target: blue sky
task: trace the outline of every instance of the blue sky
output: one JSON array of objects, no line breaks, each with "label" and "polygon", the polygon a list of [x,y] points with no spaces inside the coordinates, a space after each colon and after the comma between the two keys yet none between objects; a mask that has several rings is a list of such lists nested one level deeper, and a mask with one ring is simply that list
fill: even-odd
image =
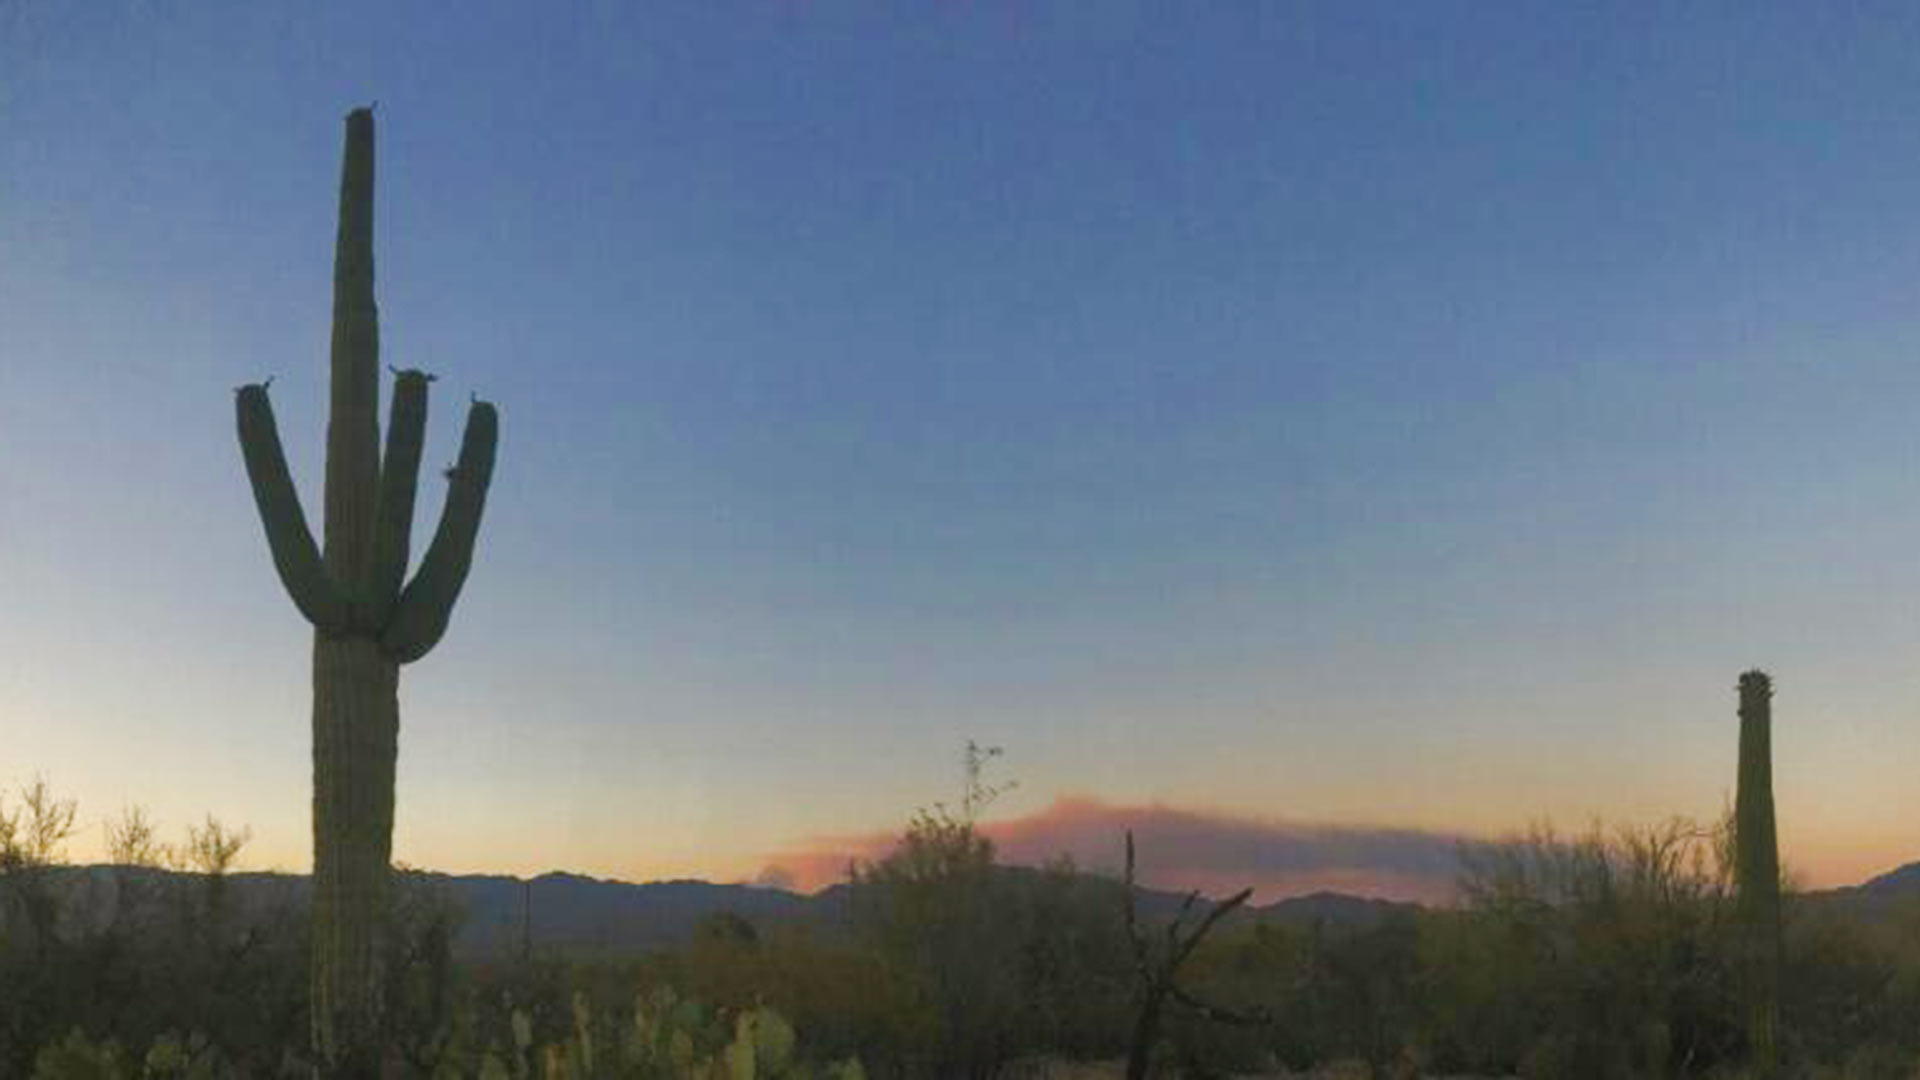
[{"label": "blue sky", "polygon": [[379,101],[378,276],[386,360],[439,373],[428,460],[451,459],[469,391],[501,403],[502,456],[473,578],[446,642],[404,676],[399,858],[451,869],[572,869],[626,877],[750,874],[770,853],[889,825],[956,790],[958,748],[969,736],[1008,747],[1008,815],[1037,814],[1061,793],[1273,819],[1468,831],[1717,812],[1733,781],[1733,678],[1759,664],[1779,680],[1776,772],[1788,861],[1837,881],[1920,856],[1910,764],[1920,755],[1920,444],[1920,200],[1920,18],[1900,4],[1572,12],[1559,5],[576,5],[565,14],[504,5],[209,6],[0,4],[0,580],[0,783],[43,772],[95,821],[128,801],[180,823],[207,810],[253,827],[259,864],[305,864],[307,632],[274,580],[232,439],[229,389],[269,374],[297,481],[317,497],[339,120],[351,105]]}]

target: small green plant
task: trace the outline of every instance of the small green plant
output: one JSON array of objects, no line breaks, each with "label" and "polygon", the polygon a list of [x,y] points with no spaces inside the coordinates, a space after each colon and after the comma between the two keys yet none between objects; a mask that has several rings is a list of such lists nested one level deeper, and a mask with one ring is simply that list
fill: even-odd
[{"label": "small green plant", "polygon": [[176,1033],[166,1033],[156,1040],[145,1056],[145,1077],[149,1080],[221,1080],[231,1073],[223,1058],[202,1033],[196,1031],[183,1038]]}]

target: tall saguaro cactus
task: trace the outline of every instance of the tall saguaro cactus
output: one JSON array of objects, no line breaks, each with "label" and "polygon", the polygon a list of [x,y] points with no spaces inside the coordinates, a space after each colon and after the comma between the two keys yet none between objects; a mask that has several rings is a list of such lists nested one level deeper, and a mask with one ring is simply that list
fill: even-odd
[{"label": "tall saguaro cactus", "polygon": [[324,484],[324,549],[317,549],[291,482],[264,382],[237,390],[237,428],[249,478],[278,575],[300,613],[313,625],[313,811],[312,1034],[320,1071],[329,1076],[372,1076],[378,1068],[383,983],[381,939],[389,888],[397,747],[399,666],[423,657],[441,638],[468,572],[494,463],[498,421],[493,405],[474,400],[437,530],[410,583],[406,576],[430,377],[414,369],[396,373],[384,457],[378,444],[379,350],[372,253],[374,126],[371,110],[358,108],[346,118],[334,284],[330,402]]},{"label": "tall saguaro cactus", "polygon": [[1780,899],[1780,876],[1772,786],[1770,733],[1772,686],[1767,674],[1754,669],[1741,675],[1738,683],[1740,731],[1738,777],[1735,812],[1735,875],[1742,942],[1743,980],[1749,1014],[1749,1037],[1755,1064],[1769,1071],[1777,1065],[1780,979],[1783,951]]}]

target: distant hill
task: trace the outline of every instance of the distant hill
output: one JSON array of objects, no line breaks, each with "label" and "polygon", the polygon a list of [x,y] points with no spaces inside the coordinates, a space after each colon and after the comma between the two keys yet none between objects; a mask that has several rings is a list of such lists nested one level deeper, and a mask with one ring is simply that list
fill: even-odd
[{"label": "distant hill", "polygon": [[1394,914],[1419,910],[1420,904],[1358,897],[1347,894],[1322,891],[1307,895],[1283,899],[1255,910],[1260,920],[1290,924],[1308,924],[1320,919],[1330,926],[1345,927],[1364,927],[1373,925]]},{"label": "distant hill", "polygon": [[1876,920],[1892,915],[1920,901],[1920,862],[1907,864],[1872,878],[1858,885],[1811,892],[1804,897],[1815,905],[1842,910],[1852,917]]},{"label": "distant hill", "polygon": [[1920,893],[1920,862],[1914,862],[1877,876],[1858,886],[1852,888],[1866,894],[1889,897]]},{"label": "distant hill", "polygon": [[[631,956],[684,943],[712,915],[728,911],[761,928],[800,924],[833,933],[846,925],[848,886],[836,885],[811,896],[769,887],[681,880],[637,884],[555,872],[528,879],[497,875],[455,875],[404,870],[403,881],[442,892],[465,914],[454,947],[463,958],[480,959],[514,955],[528,933],[536,949],[570,955]],[[1367,927],[1397,911],[1416,911],[1416,905],[1323,892],[1243,909],[1228,924],[1259,920],[1300,926],[1320,919],[1333,928]],[[230,893],[241,908],[256,917],[286,916],[305,906],[311,889],[306,875],[239,873],[228,878]],[[94,919],[109,919],[120,879],[115,867],[89,866],[66,871],[83,887],[74,898],[89,897]],[[1136,909],[1143,922],[1158,923],[1170,919],[1183,907],[1184,894],[1137,888]],[[1007,866],[1001,872],[1020,880],[1038,877],[1039,871]],[[149,882],[171,876],[165,871],[137,870],[130,873]],[[1098,878],[1111,888],[1118,906],[1120,883]]]},{"label": "distant hill", "polygon": [[[803,925],[831,931],[846,926],[848,887],[841,884],[811,895],[755,886],[688,881],[635,884],[554,873],[523,882],[518,878],[425,876],[447,887],[468,915],[458,946],[468,955],[500,955],[519,948],[526,895],[532,897],[532,937],[537,946],[574,954],[623,955],[676,945],[689,939],[704,918],[729,911],[760,927]],[[1253,919],[1299,925],[1322,919],[1332,927],[1370,926],[1394,912],[1414,910],[1415,905],[1324,892],[1248,909],[1234,921]],[[1184,894],[1137,889],[1137,910],[1143,920],[1156,923],[1172,918],[1184,903]],[[1011,866],[1002,871],[1022,878],[1037,872]],[[1119,883],[1113,883],[1115,905],[1119,903]]]},{"label": "distant hill", "polygon": [[519,949],[526,929],[537,947],[570,954],[629,955],[672,946],[688,940],[704,918],[720,912],[731,912],[758,926],[807,920],[819,914],[814,898],[774,888],[684,880],[635,884],[556,872],[528,880],[499,876],[421,875],[421,879],[445,888],[466,915],[457,946],[466,956],[508,955]]},{"label": "distant hill", "polygon": [[[681,880],[637,884],[557,872],[526,879],[497,875],[457,875],[405,870],[404,880],[443,892],[465,915],[454,948],[465,959],[482,959],[514,955],[528,930],[537,950],[575,956],[633,956],[687,942],[706,918],[727,911],[762,929],[803,925],[832,934],[847,926],[848,887],[840,884],[810,895],[769,887]],[[1224,924],[1230,927],[1256,921],[1298,926],[1320,921],[1332,929],[1364,929],[1396,914],[1420,910],[1417,904],[1321,892],[1243,909]],[[1920,861],[1880,875],[1858,885],[1805,893],[1807,903],[1854,917],[1879,919],[1910,900],[1920,905]],[[298,915],[311,889],[305,875],[242,873],[229,877],[230,893],[242,909],[257,917]],[[93,919],[109,919],[120,878],[114,867],[71,867],[64,872],[83,887],[73,898],[88,898]],[[1143,922],[1161,923],[1177,915],[1185,894],[1137,888],[1136,909]],[[1005,866],[1000,871],[1017,880],[1037,880],[1040,870]],[[1113,903],[1118,906],[1120,884],[1110,879],[1087,879],[1113,891]],[[140,870],[136,878],[168,878],[167,872]]]}]

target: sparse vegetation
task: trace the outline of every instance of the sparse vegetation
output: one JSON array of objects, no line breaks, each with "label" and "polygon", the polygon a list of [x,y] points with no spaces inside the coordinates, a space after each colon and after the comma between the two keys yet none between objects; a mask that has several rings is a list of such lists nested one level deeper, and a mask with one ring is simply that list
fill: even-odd
[{"label": "sparse vegetation", "polygon": [[[1349,1076],[1732,1077],[1755,1075],[1735,817],[1563,835],[1549,827],[1463,851],[1458,907],[1397,910],[1370,922],[1277,921],[1228,900],[1197,920],[1136,912],[1129,881],[1085,873],[1064,862],[1040,870],[1003,866],[975,822],[937,807],[917,814],[890,855],[856,869],[830,922],[761,924],[716,910],[679,945],[637,958],[567,959],[538,950],[460,961],[453,953],[463,914],[432,878],[402,872],[386,914],[381,1075],[398,1077],[615,1078],[795,1078],[1033,1076],[1080,1061],[1096,1075],[1185,1075],[1270,1074],[1334,1067]],[[292,890],[244,899],[226,884],[248,834],[209,818],[171,846],[141,809],[127,809],[106,830],[116,867],[71,867],[63,855],[77,808],[39,780],[0,805],[0,1075],[71,1078],[307,1076],[304,901]],[[1908,1077],[1920,1074],[1920,902],[1873,909],[1788,893],[1779,897],[1783,940],[1775,1072],[1808,1077]],[[1157,987],[1170,1006],[1142,1039],[1142,990]],[[984,805],[981,757],[969,756],[967,809]]]}]

